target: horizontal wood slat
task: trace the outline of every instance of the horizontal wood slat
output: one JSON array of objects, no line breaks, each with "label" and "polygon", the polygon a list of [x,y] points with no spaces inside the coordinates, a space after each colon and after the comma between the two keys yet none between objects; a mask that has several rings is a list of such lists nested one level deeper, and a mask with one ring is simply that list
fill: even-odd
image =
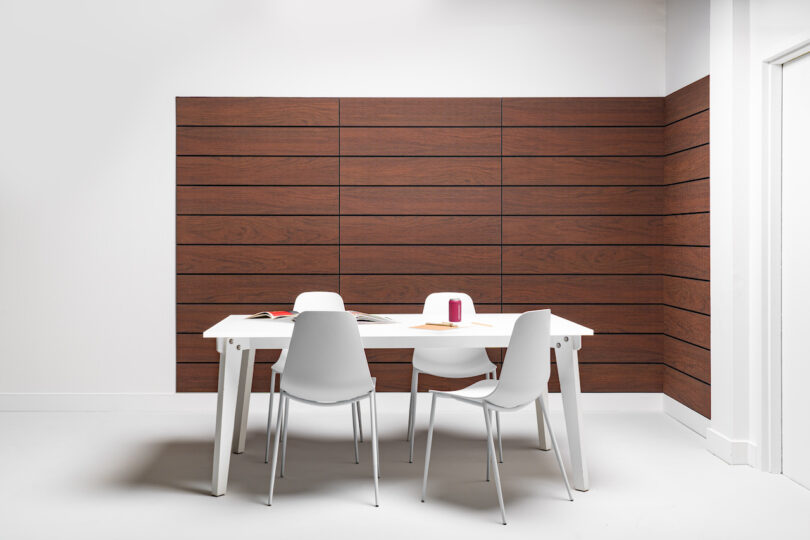
[{"label": "horizontal wood slat", "polygon": [[500,185],[501,163],[498,157],[487,158],[469,157],[442,158],[438,157],[411,157],[407,158],[393,157],[341,157],[340,162],[340,184],[346,185]]},{"label": "horizontal wood slat", "polygon": [[707,349],[711,347],[710,334],[710,318],[709,316],[667,306],[662,306],[664,333],[670,336],[699,346]]},{"label": "horizontal wood slat", "polygon": [[177,247],[177,274],[202,274],[337,274],[339,270],[339,255],[337,246],[230,246],[182,245]]},{"label": "horizontal wood slat", "polygon": [[662,157],[504,157],[503,162],[503,185],[659,185],[663,183]]},{"label": "horizontal wood slat", "polygon": [[597,276],[579,275],[575,276],[563,275],[503,275],[503,303],[519,303],[523,302],[540,303],[632,303],[644,304],[661,303],[661,278],[657,276]]},{"label": "horizontal wood slat", "polygon": [[711,371],[710,358],[711,354],[709,350],[679,340],[668,336],[662,336],[664,362],[669,366],[673,368],[686,373],[708,384],[711,382]]},{"label": "horizontal wood slat", "polygon": [[662,278],[663,290],[662,295],[663,303],[673,306],[694,311],[708,315],[710,312],[710,285],[708,281],[700,281],[696,280],[665,276]]},{"label": "horizontal wood slat", "polygon": [[[385,314],[386,313],[408,313],[415,314],[422,313],[423,309],[423,302],[415,303],[381,303],[374,304],[354,303],[347,303],[345,308],[371,313]],[[475,308],[477,313],[501,313],[501,303],[492,303],[488,304],[480,302],[475,302]]]},{"label": "horizontal wood slat", "polygon": [[710,279],[710,247],[697,247],[667,246],[662,248],[660,262],[662,269],[662,273],[678,276],[706,280]]},{"label": "horizontal wood slat", "polygon": [[503,187],[503,215],[640,215],[661,214],[663,191],[658,187]]},{"label": "horizontal wood slat", "polygon": [[299,187],[233,186],[221,187],[199,186],[178,186],[177,191],[177,214],[246,215],[283,215],[338,214],[338,187]]},{"label": "horizontal wood slat", "polygon": [[[630,305],[590,304],[566,305],[544,304],[503,304],[502,311],[506,313],[521,313],[532,310],[541,309],[550,309],[552,314],[575,321],[594,330],[597,334],[604,333],[617,334],[621,333],[650,334],[658,334],[663,332],[663,325],[660,305],[635,304]],[[586,344],[587,348],[592,347],[590,338]]]},{"label": "horizontal wood slat", "polygon": [[659,98],[548,98],[503,98],[503,126],[661,126],[663,118],[663,101]]},{"label": "horizontal wood slat", "polygon": [[503,216],[503,244],[661,244],[662,218],[645,216]]},{"label": "horizontal wood slat", "polygon": [[438,291],[464,291],[472,297],[474,302],[489,303],[497,303],[501,301],[501,277],[485,275],[363,275],[340,275],[340,292],[345,302],[362,303],[422,303],[430,293]]},{"label": "horizontal wood slat", "polygon": [[292,302],[274,304],[263,303],[259,304],[176,304],[176,329],[178,333],[191,333],[200,334],[229,315],[236,314],[251,314],[267,310],[287,310],[292,309]]},{"label": "horizontal wood slat", "polygon": [[501,189],[497,187],[340,187],[340,210],[343,215],[501,215]]},{"label": "horizontal wood slat", "polygon": [[[216,340],[203,338],[201,334],[177,334],[176,341],[177,363],[218,363],[220,358],[219,354],[216,350]],[[256,351],[255,362],[264,363],[271,363],[276,361],[279,357],[280,351],[276,350],[261,349]]]},{"label": "horizontal wood slat", "polygon": [[337,185],[339,181],[338,171],[339,165],[337,157],[220,157],[177,156],[177,185]]},{"label": "horizontal wood slat", "polygon": [[500,156],[500,128],[340,128],[340,153],[344,156]]},{"label": "horizontal wood slat", "polygon": [[203,97],[179,97],[176,101],[176,117],[178,125],[211,126],[338,126],[338,100],[334,98],[310,98],[222,97],[211,98]]},{"label": "horizontal wood slat", "polygon": [[658,261],[661,249],[655,246],[503,246],[503,274],[648,274],[661,273]]},{"label": "horizontal wood slat", "polygon": [[708,178],[710,173],[709,156],[709,145],[704,145],[680,152],[664,157],[664,183],[668,184],[704,178]]},{"label": "horizontal wood slat", "polygon": [[661,344],[662,335],[656,334],[603,334],[583,338],[583,345],[578,355],[579,362],[583,364],[599,364],[606,363],[629,364],[662,363]]},{"label": "horizontal wood slat", "polygon": [[708,143],[709,141],[709,110],[684,119],[669,125],[664,128],[664,150],[666,154],[669,154]]},{"label": "horizontal wood slat", "polygon": [[176,220],[177,244],[338,244],[339,217],[335,216],[251,216],[178,216]]},{"label": "horizontal wood slat", "polygon": [[664,214],[694,213],[699,212],[709,212],[709,180],[705,179],[667,186],[664,188],[665,192],[663,199]]},{"label": "horizontal wood slat", "polygon": [[663,129],[658,127],[620,128],[503,128],[503,156],[625,156],[657,156],[662,154],[663,146]]},{"label": "horizontal wood slat", "polygon": [[663,366],[663,389],[664,393],[707,418],[711,418],[711,406],[710,387],[709,385],[677,371],[667,366]]},{"label": "horizontal wood slat", "polygon": [[340,103],[340,126],[501,126],[501,100],[497,98],[341,98]]},{"label": "horizontal wood slat", "polygon": [[345,274],[501,274],[501,246],[340,246],[341,272]]},{"label": "horizontal wood slat", "polygon": [[662,220],[662,242],[666,244],[675,245],[708,246],[710,242],[709,231],[709,227],[710,221],[708,212],[701,214],[689,214],[670,216],[665,216]]},{"label": "horizontal wood slat", "polygon": [[501,244],[501,218],[497,216],[490,217],[468,216],[347,216],[340,219],[340,240],[342,244],[454,244],[458,245],[475,244]]},{"label": "horizontal wood slat", "polygon": [[339,151],[338,128],[248,127],[177,127],[177,155],[276,156],[337,156]]},{"label": "horizontal wood slat", "polygon": [[177,303],[291,303],[299,293],[306,291],[338,291],[338,276],[334,275],[177,275]]},{"label": "horizontal wood slat", "polygon": [[709,108],[709,75],[692,83],[665,97],[664,102],[664,123],[667,124],[671,123]]}]

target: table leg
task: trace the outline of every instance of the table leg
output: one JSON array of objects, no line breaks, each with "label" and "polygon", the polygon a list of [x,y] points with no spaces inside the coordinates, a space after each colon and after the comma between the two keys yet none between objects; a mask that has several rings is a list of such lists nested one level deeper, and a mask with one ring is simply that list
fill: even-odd
[{"label": "table leg", "polygon": [[577,336],[554,338],[553,343],[561,390],[569,447],[572,472],[572,481],[574,488],[580,491],[587,491],[589,487],[588,472],[584,453],[582,432],[583,428],[582,415],[580,405],[580,377],[578,363],[578,351],[581,347],[581,338]]},{"label": "table leg", "polygon": [[548,388],[546,384],[543,394],[535,402],[537,424],[539,443],[539,449],[545,451],[550,450],[549,440],[547,433],[540,402],[541,398],[546,406],[546,410],[548,410]]},{"label": "table leg", "polygon": [[242,350],[241,361],[241,368],[239,382],[235,422],[235,428],[233,437],[232,452],[239,454],[243,453],[245,448],[247,423],[249,412],[250,400],[254,367],[255,349]]},{"label": "table leg", "polygon": [[217,410],[212,479],[212,495],[220,496],[226,493],[237,401],[238,386],[241,367],[241,343],[237,343],[238,340],[228,339],[225,344],[220,356]]}]

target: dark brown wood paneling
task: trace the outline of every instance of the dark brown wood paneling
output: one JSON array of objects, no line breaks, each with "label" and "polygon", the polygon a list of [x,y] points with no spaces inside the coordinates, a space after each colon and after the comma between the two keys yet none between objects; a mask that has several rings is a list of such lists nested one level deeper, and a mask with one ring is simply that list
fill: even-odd
[{"label": "dark brown wood paneling", "polygon": [[214,98],[200,97],[177,97],[176,102],[176,119],[178,125],[205,126],[338,126],[338,100],[334,98],[278,98],[256,97],[218,97]]},{"label": "dark brown wood paneling", "polygon": [[[408,313],[415,314],[422,313],[423,309],[423,301],[413,303],[377,303],[373,304],[351,303],[346,303],[346,309],[356,310],[368,313],[375,313],[379,314],[392,313]],[[501,303],[492,303],[488,304],[480,302],[475,302],[475,308],[477,313],[501,313]]]},{"label": "dark brown wood paneling", "polygon": [[[177,347],[177,363],[218,363],[220,356],[216,349],[216,340],[203,338],[201,334],[178,334],[176,339]],[[275,362],[278,358],[280,351],[274,350],[261,349],[256,351],[255,362],[264,363],[270,363]]]},{"label": "dark brown wood paneling", "polygon": [[710,221],[708,212],[701,214],[689,214],[669,216],[665,216],[662,220],[662,239],[663,243],[673,245],[708,246],[710,242],[709,231],[709,227]]},{"label": "dark brown wood paneling", "polygon": [[711,383],[710,350],[702,348],[668,336],[662,336],[664,362],[669,366],[707,383]]},{"label": "dark brown wood paneling", "polygon": [[[532,310],[543,309],[550,309],[553,314],[576,322],[592,329],[597,333],[621,334],[625,333],[648,334],[658,334],[663,332],[663,326],[660,305],[634,304],[630,305],[590,304],[562,305],[551,304],[503,304],[502,309],[504,313],[521,313]],[[588,348],[592,347],[590,338],[587,343]]]},{"label": "dark brown wood paneling", "polygon": [[661,273],[659,264],[660,248],[653,246],[503,246],[503,274],[646,274]]},{"label": "dark brown wood paneling", "polygon": [[[661,244],[662,218],[653,216],[544,216],[503,216],[503,244]],[[677,236],[673,231],[673,237]]]},{"label": "dark brown wood paneling", "polygon": [[700,314],[668,306],[662,306],[664,329],[664,333],[670,336],[708,349],[711,345],[710,336],[710,317],[707,315]]},{"label": "dark brown wood paneling", "polygon": [[709,141],[709,110],[684,119],[669,125],[664,128],[664,150],[666,154],[669,154],[708,143]]},{"label": "dark brown wood paneling", "polygon": [[[580,373],[581,391],[586,392],[661,392],[663,387],[663,366],[659,364],[581,364]],[[559,381],[555,363],[552,370],[549,386],[550,392],[559,392]]]},{"label": "dark brown wood paneling", "polygon": [[503,98],[503,126],[661,126],[663,118],[663,101],[659,98]]},{"label": "dark brown wood paneling", "polygon": [[287,310],[292,308],[292,303],[272,304],[263,303],[261,304],[178,304],[176,312],[176,330],[180,333],[193,333],[200,334],[228,316],[234,314],[251,314],[267,310]]},{"label": "dark brown wood paneling", "polygon": [[660,187],[533,187],[503,187],[503,215],[640,215],[661,214],[663,192]]},{"label": "dark brown wood paneling", "polygon": [[709,162],[709,145],[704,145],[680,152],[664,157],[664,182],[668,184],[704,178],[708,178],[710,173]]},{"label": "dark brown wood paneling", "polygon": [[340,187],[340,210],[343,215],[501,215],[500,188],[496,187]]},{"label": "dark brown wood paneling", "polygon": [[341,157],[340,162],[340,184],[345,185],[458,185],[462,186],[475,185],[500,185],[501,164],[499,157],[452,157],[448,158],[434,157]]},{"label": "dark brown wood paneling", "polygon": [[640,304],[661,303],[661,278],[657,276],[641,276],[539,275],[503,275],[503,303],[520,303],[524,302],[539,303],[635,303]]},{"label": "dark brown wood paneling", "polygon": [[339,181],[338,172],[339,167],[338,158],[334,157],[243,157],[177,156],[177,185],[337,185]]},{"label": "dark brown wood paneling", "polygon": [[340,219],[340,239],[342,244],[446,244],[450,245],[483,244],[501,244],[501,218],[497,216],[491,217],[467,216],[347,216]]},{"label": "dark brown wood paneling", "polygon": [[[410,365],[413,354],[413,349],[366,349],[366,355],[368,363],[406,363]],[[502,361],[500,349],[487,349],[489,360],[496,364]]]},{"label": "dark brown wood paneling", "polygon": [[177,274],[184,274],[338,274],[338,246],[221,246],[199,245],[182,245],[177,247]]},{"label": "dark brown wood paneling", "polygon": [[671,214],[705,212],[709,212],[709,180],[705,179],[667,186],[664,188],[665,192],[664,199],[664,213]]},{"label": "dark brown wood paneling", "polygon": [[338,291],[338,276],[332,275],[177,275],[177,303],[291,303],[300,292],[315,290],[326,291]]},{"label": "dark brown wood paneling", "polygon": [[249,216],[176,216],[177,244],[338,244],[338,216]]},{"label": "dark brown wood paneling", "polygon": [[254,186],[244,187],[178,186],[177,191],[177,214],[240,215],[279,215],[338,214],[338,187],[263,187]]},{"label": "dark brown wood paneling", "polygon": [[703,247],[665,246],[661,248],[661,255],[659,259],[662,269],[662,273],[677,276],[708,280],[710,277],[710,247]]},{"label": "dark brown wood paneling", "polygon": [[503,185],[659,185],[663,183],[662,157],[504,157],[503,162]]},{"label": "dark brown wood paneling", "polygon": [[340,103],[340,126],[501,126],[501,100],[497,98],[341,98]]},{"label": "dark brown wood paneling", "polygon": [[709,76],[706,76],[667,96],[664,100],[664,123],[667,124],[671,123],[709,108]]},{"label": "dark brown wood paneling", "polygon": [[462,276],[450,275],[341,275],[340,280],[340,293],[347,303],[422,303],[430,293],[438,291],[463,291],[470,295],[475,303],[499,303],[501,299],[501,276],[477,275]]},{"label": "dark brown wood paneling", "polygon": [[501,274],[501,246],[392,246],[340,246],[341,273],[347,274]]},{"label": "dark brown wood paneling", "polygon": [[[177,392],[216,392],[218,381],[218,363],[178,363],[176,368]],[[253,382],[251,392],[269,392],[271,366],[267,364],[257,364],[254,368]]]},{"label": "dark brown wood paneling", "polygon": [[344,156],[500,156],[500,128],[340,128],[340,153]]},{"label": "dark brown wood paneling", "polygon": [[658,334],[602,334],[583,338],[583,344],[578,356],[580,363],[598,364],[603,363],[662,363],[661,344],[662,336]]},{"label": "dark brown wood paneling", "polygon": [[664,393],[707,418],[711,418],[711,408],[710,385],[702,382],[667,366],[663,366],[663,389]]},{"label": "dark brown wood paneling", "polygon": [[669,305],[709,315],[710,311],[710,285],[708,281],[702,281],[691,279],[664,276],[662,279],[663,289],[662,295],[663,303]]},{"label": "dark brown wood paneling", "polygon": [[339,151],[338,128],[246,127],[177,127],[177,155],[236,156],[337,156]]},{"label": "dark brown wood paneling", "polygon": [[662,154],[663,144],[663,128],[654,127],[650,128],[503,128],[503,156],[657,156]]}]

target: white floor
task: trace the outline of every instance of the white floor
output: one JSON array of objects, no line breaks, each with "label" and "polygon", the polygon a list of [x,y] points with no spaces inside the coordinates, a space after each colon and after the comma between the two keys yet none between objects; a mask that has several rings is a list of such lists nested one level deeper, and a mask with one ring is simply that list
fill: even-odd
[{"label": "white floor", "polygon": [[[407,398],[401,394],[379,395],[381,442],[381,506],[374,508],[369,441],[361,445],[361,465],[354,465],[349,407],[327,409],[295,404],[291,407],[287,477],[278,481],[273,507],[265,506],[270,468],[263,461],[267,395],[254,395],[246,454],[232,457],[228,495],[217,498],[209,496],[214,420],[214,396],[194,397],[192,405],[140,412],[0,412],[0,477],[5,484],[0,491],[0,539],[54,538],[268,538],[283,533],[292,538],[492,538],[674,538],[810,538],[810,492],[782,476],[766,474],[744,466],[730,467],[703,449],[703,439],[662,413],[598,412],[584,415],[592,489],[568,502],[552,453],[537,451],[533,408],[503,417],[505,463],[501,467],[509,526],[500,525],[494,484],[484,482],[483,418],[478,410],[447,401],[440,401],[427,502],[419,502],[429,401],[420,401],[415,464],[408,464],[405,434]],[[567,452],[561,411],[551,413],[563,450]],[[363,409],[368,436],[368,408]]]}]

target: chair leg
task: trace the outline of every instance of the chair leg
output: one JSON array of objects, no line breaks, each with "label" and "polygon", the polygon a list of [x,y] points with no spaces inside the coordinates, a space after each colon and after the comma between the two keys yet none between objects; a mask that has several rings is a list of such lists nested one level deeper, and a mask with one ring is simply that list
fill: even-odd
[{"label": "chair leg", "polygon": [[378,478],[381,477],[381,466],[379,448],[379,433],[378,415],[376,399],[376,390],[371,399],[373,400],[375,412],[374,417],[374,428],[377,434],[377,447],[376,451],[377,461],[377,474]]},{"label": "chair leg", "polygon": [[[370,418],[372,434],[372,450],[373,472],[374,485],[375,507],[379,507],[379,449],[377,425],[376,402],[376,394],[374,390],[372,390],[369,397],[370,401]],[[359,401],[358,403],[358,411],[359,409]]]},{"label": "chair leg", "polygon": [[268,506],[272,505],[276,473],[279,444],[281,432],[282,421],[284,410],[284,396],[282,392],[280,395],[279,402],[278,416],[276,424],[276,430],[274,439],[272,460],[270,485],[268,499]]},{"label": "chair leg", "polygon": [[424,502],[426,494],[426,489],[428,474],[433,435],[435,420],[435,413],[438,394],[433,393],[432,400],[426,448],[425,465],[423,478],[422,495],[421,501]]},{"label": "chair leg", "polygon": [[495,456],[495,452],[493,436],[489,408],[484,404],[484,413],[487,432],[487,442],[489,451],[488,453],[491,459],[493,474],[495,481],[497,494],[501,512],[502,521],[505,526],[506,524],[506,520],[504,504],[500,480],[498,466]]},{"label": "chair leg", "polygon": [[362,417],[361,410],[359,402],[355,402],[355,405],[357,413],[357,418],[359,433],[359,442],[364,442],[363,426],[362,421]]},{"label": "chair leg", "polygon": [[498,459],[500,463],[503,463],[503,451],[501,433],[501,427],[500,416],[498,411],[495,412],[496,427],[498,443]]},{"label": "chair leg", "polygon": [[266,440],[265,463],[268,463],[270,450],[271,436],[271,425],[273,412],[273,408],[275,384],[276,373],[271,370],[270,390],[269,407],[268,412],[267,429]]},{"label": "chair leg", "polygon": [[410,398],[408,423],[407,438],[408,442],[411,440],[414,426],[413,425],[415,414],[418,380],[418,372],[414,367],[412,370],[412,378]]},{"label": "chair leg", "polygon": [[354,447],[355,463],[359,464],[358,442],[357,423],[357,405],[356,401],[351,403],[352,417],[353,437],[354,443]]},{"label": "chair leg", "polygon": [[539,401],[543,415],[548,431],[557,462],[561,472],[570,501],[573,501],[573,498],[569,482],[558,448],[555,435],[549,420],[549,416],[544,403],[544,399],[540,399]]},{"label": "chair leg", "polygon": [[288,426],[289,404],[289,398],[285,398],[285,404],[283,420],[282,431],[282,440],[281,463],[281,472],[280,476],[284,478],[286,471],[286,456],[287,440]]}]

